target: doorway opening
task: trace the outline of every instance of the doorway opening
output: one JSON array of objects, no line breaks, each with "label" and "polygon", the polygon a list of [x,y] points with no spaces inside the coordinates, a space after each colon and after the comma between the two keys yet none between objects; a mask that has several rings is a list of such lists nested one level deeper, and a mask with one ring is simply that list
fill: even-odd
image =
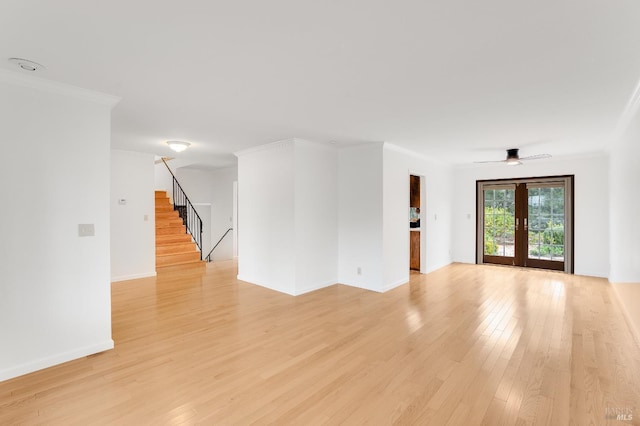
[{"label": "doorway opening", "polygon": [[488,263],[557,270],[573,274],[573,195],[574,175],[549,177],[477,181],[477,236],[476,260],[478,264]]},{"label": "doorway opening", "polygon": [[409,269],[414,270],[419,272],[421,269],[421,242],[422,231],[424,228],[421,224],[421,177],[416,175],[410,175],[409,178],[410,191],[409,204],[409,240],[410,244]]}]

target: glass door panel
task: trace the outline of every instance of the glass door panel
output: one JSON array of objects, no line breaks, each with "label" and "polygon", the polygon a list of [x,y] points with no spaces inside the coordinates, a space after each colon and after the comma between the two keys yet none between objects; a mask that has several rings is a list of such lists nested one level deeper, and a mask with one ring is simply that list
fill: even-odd
[{"label": "glass door panel", "polygon": [[515,227],[515,189],[489,189],[484,192],[484,254],[493,256],[514,257]]},{"label": "glass door panel", "polygon": [[529,188],[528,193],[528,237],[529,241],[528,252],[529,259],[539,259],[564,261],[564,225],[565,221],[564,212],[564,188],[561,187],[557,188]]},{"label": "glass door panel", "polygon": [[550,269],[564,269],[565,251],[565,189],[563,183],[551,183],[545,185],[527,184],[527,222],[526,231],[528,235],[527,262],[538,267],[544,267]]},{"label": "glass door panel", "polygon": [[572,272],[573,255],[572,244],[573,239],[572,226],[572,201],[573,177],[518,179],[499,181],[478,181],[478,220],[477,247],[478,263],[493,263],[558,270]]}]

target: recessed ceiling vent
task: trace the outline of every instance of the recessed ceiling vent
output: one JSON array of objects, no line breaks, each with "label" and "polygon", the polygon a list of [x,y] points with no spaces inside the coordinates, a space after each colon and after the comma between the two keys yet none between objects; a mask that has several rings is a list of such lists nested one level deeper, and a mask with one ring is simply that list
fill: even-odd
[{"label": "recessed ceiling vent", "polygon": [[13,63],[22,69],[26,71],[35,72],[46,68],[42,65],[37,63],[26,59],[18,58],[9,58],[9,62]]}]

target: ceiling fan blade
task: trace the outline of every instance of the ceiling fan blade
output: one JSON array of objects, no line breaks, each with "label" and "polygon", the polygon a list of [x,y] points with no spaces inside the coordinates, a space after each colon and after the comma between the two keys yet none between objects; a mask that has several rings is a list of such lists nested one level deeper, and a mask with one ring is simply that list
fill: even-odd
[{"label": "ceiling fan blade", "polygon": [[520,157],[519,160],[533,160],[550,158],[553,157],[549,154],[536,154],[538,155],[534,155],[525,157]]},{"label": "ceiling fan blade", "polygon": [[507,161],[508,160],[492,160],[488,161],[475,161],[473,162],[479,164],[484,163],[503,163]]}]

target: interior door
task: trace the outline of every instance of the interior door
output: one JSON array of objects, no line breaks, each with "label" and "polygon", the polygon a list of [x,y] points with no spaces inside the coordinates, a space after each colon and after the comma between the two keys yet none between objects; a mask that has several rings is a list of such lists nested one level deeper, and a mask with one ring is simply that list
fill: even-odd
[{"label": "interior door", "polygon": [[572,244],[573,240],[572,224],[573,184],[573,176],[561,177],[519,179],[496,181],[478,181],[478,208],[477,263],[492,263],[573,272]]}]

